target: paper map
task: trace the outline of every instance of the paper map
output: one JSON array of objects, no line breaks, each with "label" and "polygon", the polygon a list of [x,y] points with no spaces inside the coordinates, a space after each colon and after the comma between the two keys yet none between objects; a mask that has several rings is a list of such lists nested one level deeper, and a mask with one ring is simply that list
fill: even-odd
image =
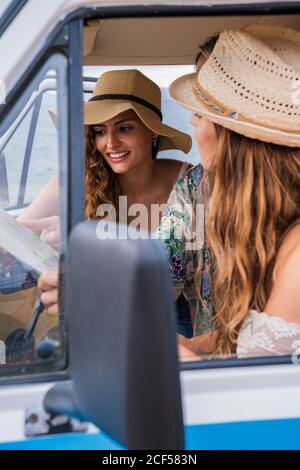
[{"label": "paper map", "polygon": [[58,252],[46,242],[41,240],[38,235],[31,231],[30,229],[19,223],[4,210],[0,207],[0,247],[12,255],[24,264],[31,268],[39,274],[46,271],[51,271],[58,270],[59,256]]}]

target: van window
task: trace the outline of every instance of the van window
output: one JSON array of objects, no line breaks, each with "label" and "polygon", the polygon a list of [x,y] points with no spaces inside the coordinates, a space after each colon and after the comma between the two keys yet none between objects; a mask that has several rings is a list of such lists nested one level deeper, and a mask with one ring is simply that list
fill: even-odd
[{"label": "van window", "polygon": [[[193,63],[199,51],[199,47],[207,38],[224,29],[240,27],[249,22],[249,16],[219,17],[173,18],[144,18],[96,19],[86,22],[84,32],[84,75],[98,77],[102,73],[109,70],[136,68],[157,83],[162,91],[162,113],[164,122],[193,136],[194,131],[189,122],[192,113],[172,101],[168,93],[168,86],[175,78],[195,71]],[[210,294],[205,301],[210,304],[207,315],[204,306],[202,315],[201,302],[194,288],[192,295],[180,296],[177,302],[178,314],[178,331],[182,336],[180,346],[184,362],[201,361],[210,365],[215,358],[222,365],[222,359],[229,361],[224,365],[240,365],[258,363],[263,364],[270,359],[278,360],[273,356],[286,356],[282,360],[290,361],[291,357],[299,355],[299,341],[294,342],[292,349],[285,347],[279,352],[265,344],[272,341],[272,335],[265,337],[263,347],[261,343],[262,334],[259,330],[255,337],[247,320],[243,325],[238,354],[212,354],[214,341],[213,335],[209,336],[201,346],[199,354],[190,351],[188,339],[194,341],[193,334],[200,336],[212,331],[214,312]],[[195,252],[190,254],[189,261],[194,270],[200,252],[203,268],[201,281],[205,286],[205,290],[209,292],[210,276],[211,272],[206,271],[210,259],[207,247],[202,242],[201,250],[197,244]],[[196,166],[201,161],[201,157],[194,141],[192,148],[188,156],[174,150],[159,152],[158,158],[171,158],[186,161]],[[187,257],[186,252],[181,257],[177,255],[176,242],[167,249],[169,258],[173,263],[171,269],[178,275],[174,282],[174,291],[184,277],[180,278],[179,271],[187,272],[182,258]],[[251,17],[250,22],[281,24],[299,29],[299,26],[291,16]],[[199,184],[191,185],[192,178],[186,179],[186,191],[200,196]],[[259,347],[253,349],[252,353],[244,352],[242,346],[253,340],[257,341]],[[203,233],[207,207],[199,208]],[[174,219],[184,219],[185,212],[180,213],[174,205]],[[263,316],[256,312],[250,312],[246,319],[258,318],[262,321]],[[186,290],[191,291],[194,286],[191,280],[185,283]],[[197,310],[201,312],[197,317],[202,325],[195,325],[195,315]],[[276,318],[270,324],[276,331]],[[206,184],[207,189],[210,183],[207,178]],[[168,228],[173,225],[171,218]],[[90,94],[86,93],[85,99],[89,98]],[[191,302],[189,306],[185,297]],[[284,333],[281,328],[279,335]]]},{"label": "van window", "polygon": [[[58,170],[58,137],[57,130],[51,118],[49,111],[56,109],[57,93],[57,84],[56,71],[49,71],[49,73],[39,86],[39,90],[38,94],[32,103],[23,119],[12,128],[8,139],[2,150],[3,159],[5,158],[7,177],[7,184],[3,181],[1,187],[7,187],[7,195],[2,194],[2,205],[7,209],[15,208],[19,212],[32,201],[46,183]],[[5,177],[5,171],[0,175]]]},{"label": "van window", "polygon": [[[12,374],[19,373],[20,368],[33,372],[37,370],[56,368],[64,364],[64,327],[61,314],[53,316],[47,314],[40,301],[40,293],[37,287],[37,280],[41,272],[58,269],[62,253],[61,246],[65,246],[66,235],[62,221],[66,219],[65,187],[66,183],[60,175],[61,163],[66,157],[66,134],[65,119],[61,117],[67,108],[65,88],[67,64],[65,57],[55,53],[43,66],[7,115],[0,128],[0,213],[0,307],[0,337],[1,361],[0,374],[7,374],[8,367]],[[47,189],[47,199],[42,195]]]}]

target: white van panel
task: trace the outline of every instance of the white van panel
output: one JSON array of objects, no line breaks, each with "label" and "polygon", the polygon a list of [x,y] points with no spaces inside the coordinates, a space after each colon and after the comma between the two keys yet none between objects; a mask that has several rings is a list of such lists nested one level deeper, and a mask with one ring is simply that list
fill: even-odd
[{"label": "white van panel", "polygon": [[271,365],[273,366],[243,367],[185,371],[181,373],[181,383],[185,425],[232,422],[290,418],[300,418],[300,373],[299,365]]}]

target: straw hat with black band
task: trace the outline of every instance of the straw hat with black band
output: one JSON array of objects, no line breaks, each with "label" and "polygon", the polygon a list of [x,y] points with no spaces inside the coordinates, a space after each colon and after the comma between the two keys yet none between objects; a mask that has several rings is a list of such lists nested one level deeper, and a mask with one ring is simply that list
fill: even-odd
[{"label": "straw hat with black band", "polygon": [[116,70],[103,73],[99,78],[97,82],[91,98],[87,103],[84,103],[84,121],[85,125],[96,125],[104,122],[127,110],[133,109],[143,123],[155,134],[159,135],[158,150],[176,149],[181,150],[185,153],[189,152],[192,142],[190,136],[167,125],[162,122],[161,103],[161,92],[159,87],[151,80],[144,75],[140,71],[133,69],[127,70]]},{"label": "straw hat with black band", "polygon": [[227,30],[221,33],[212,53],[202,67],[199,72],[183,76],[174,81],[169,88],[170,96],[178,103],[213,122],[250,138],[281,145],[293,147],[300,147],[300,33],[292,29],[273,25],[254,24],[246,26],[239,30]]}]

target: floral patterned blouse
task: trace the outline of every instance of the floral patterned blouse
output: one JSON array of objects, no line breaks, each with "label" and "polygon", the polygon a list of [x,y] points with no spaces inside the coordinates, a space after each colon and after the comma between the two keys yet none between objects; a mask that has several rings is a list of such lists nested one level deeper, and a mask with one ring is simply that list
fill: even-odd
[{"label": "floral patterned blouse", "polygon": [[[175,184],[169,198],[167,208],[162,217],[160,225],[157,230],[157,236],[163,243],[168,254],[169,264],[172,281],[174,300],[176,300],[182,292],[195,311],[194,336],[210,331],[213,327],[214,310],[210,295],[211,283],[211,268],[209,252],[205,243],[204,231],[207,209],[204,203],[203,190],[201,183],[203,176],[203,169],[200,164],[185,171],[183,175]],[[194,277],[199,264],[199,292],[203,302],[200,301],[195,288]]]}]

